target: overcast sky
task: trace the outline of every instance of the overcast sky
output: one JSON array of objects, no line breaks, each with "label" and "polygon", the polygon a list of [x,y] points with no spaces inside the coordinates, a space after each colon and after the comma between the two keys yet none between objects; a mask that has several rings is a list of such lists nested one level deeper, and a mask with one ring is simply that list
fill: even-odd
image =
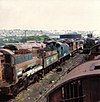
[{"label": "overcast sky", "polygon": [[100,30],[100,0],[0,0],[0,29],[36,29],[51,30],[55,30],[53,29],[60,30]]}]

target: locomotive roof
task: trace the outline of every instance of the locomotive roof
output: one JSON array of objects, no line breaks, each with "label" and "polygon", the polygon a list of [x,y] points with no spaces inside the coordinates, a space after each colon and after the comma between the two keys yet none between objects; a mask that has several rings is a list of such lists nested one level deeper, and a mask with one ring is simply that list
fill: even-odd
[{"label": "locomotive roof", "polygon": [[68,82],[73,81],[71,80],[75,80],[79,78],[83,78],[87,76],[93,76],[97,75],[95,76],[100,75],[100,59],[98,60],[94,60],[86,62],[78,66],[69,73],[68,74],[66,73],[64,77],[62,77],[60,81],[52,88],[51,89],[47,94],[48,95],[54,90]]},{"label": "locomotive roof", "polygon": [[32,48],[38,48],[45,47],[45,44],[44,43],[40,43],[34,42],[36,43],[27,43],[21,44],[23,43],[17,44],[9,44],[4,46],[4,48],[6,48],[12,50],[27,49],[31,49],[32,51]]},{"label": "locomotive roof", "polygon": [[7,44],[9,45],[5,45],[3,48],[7,49],[14,50],[22,49],[21,44]]},{"label": "locomotive roof", "polygon": [[3,53],[13,55],[15,54],[10,50],[8,49],[0,49],[0,52]]}]

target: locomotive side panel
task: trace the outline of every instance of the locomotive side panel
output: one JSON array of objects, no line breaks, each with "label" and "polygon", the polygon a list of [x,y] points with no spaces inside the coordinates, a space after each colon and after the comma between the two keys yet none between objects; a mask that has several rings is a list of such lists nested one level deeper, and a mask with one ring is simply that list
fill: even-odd
[{"label": "locomotive side panel", "polygon": [[48,66],[53,64],[54,63],[58,61],[58,54],[56,52],[54,55],[54,53],[44,58],[44,68],[48,67]]}]

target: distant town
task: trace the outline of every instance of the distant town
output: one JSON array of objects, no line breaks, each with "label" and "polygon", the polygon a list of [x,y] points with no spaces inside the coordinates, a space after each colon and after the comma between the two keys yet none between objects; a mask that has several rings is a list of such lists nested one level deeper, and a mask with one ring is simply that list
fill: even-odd
[{"label": "distant town", "polygon": [[23,36],[27,36],[40,35],[48,35],[52,38],[55,37],[59,37],[59,35],[66,34],[75,33],[85,35],[94,31],[79,31],[65,30],[26,30],[16,29],[8,30],[2,29],[4,30],[0,30],[0,37],[4,37],[13,36],[21,36],[19,37]]},{"label": "distant town", "polygon": [[[73,34],[80,35],[83,37],[87,36],[87,34],[93,34],[94,36],[97,35],[93,33],[96,31],[79,31],[65,30],[28,30],[14,29],[9,30],[3,29],[1,30],[0,31],[0,41],[1,39],[0,43],[3,42],[7,41],[11,41],[14,42],[12,41],[20,42],[20,39],[24,39],[25,40],[29,37],[37,36],[41,36],[45,35],[49,37],[50,38],[60,38],[61,35],[68,35],[72,34],[73,36]],[[23,40],[22,42],[24,42]]]}]

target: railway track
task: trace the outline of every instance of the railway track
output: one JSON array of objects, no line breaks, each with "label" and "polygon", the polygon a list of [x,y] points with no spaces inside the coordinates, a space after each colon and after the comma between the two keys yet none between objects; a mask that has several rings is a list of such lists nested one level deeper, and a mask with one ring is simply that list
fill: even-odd
[{"label": "railway track", "polygon": [[6,95],[0,94],[0,102],[15,102],[15,98],[14,100],[13,97],[9,95]]},{"label": "railway track", "polygon": [[[36,83],[31,85],[25,90],[24,90],[20,93],[19,93],[15,99],[16,102],[44,102],[43,99],[43,97],[48,90],[52,87],[63,77],[65,73],[67,73],[73,69],[73,68],[82,63],[86,60],[84,60],[84,55],[82,54],[78,54],[76,55],[73,57],[72,57],[68,60],[63,63],[59,66],[55,68],[51,71],[49,72],[51,73],[46,74],[46,75],[43,79]],[[61,68],[61,71],[57,71],[57,69],[58,69]]]},{"label": "railway track", "polygon": [[67,60],[64,62],[59,66],[55,68],[51,71],[49,72],[51,73],[45,74],[47,75],[43,78],[41,79],[43,80],[39,80],[39,82],[34,83],[27,87],[27,89],[22,91],[13,99],[12,97],[8,96],[3,96],[4,98],[1,97],[0,102],[44,102],[43,99],[43,97],[48,90],[52,87],[63,77],[65,73],[68,73],[74,68],[78,65],[84,62],[85,61],[84,59],[84,55],[82,54],[77,54],[73,57],[72,57],[68,60]]}]

